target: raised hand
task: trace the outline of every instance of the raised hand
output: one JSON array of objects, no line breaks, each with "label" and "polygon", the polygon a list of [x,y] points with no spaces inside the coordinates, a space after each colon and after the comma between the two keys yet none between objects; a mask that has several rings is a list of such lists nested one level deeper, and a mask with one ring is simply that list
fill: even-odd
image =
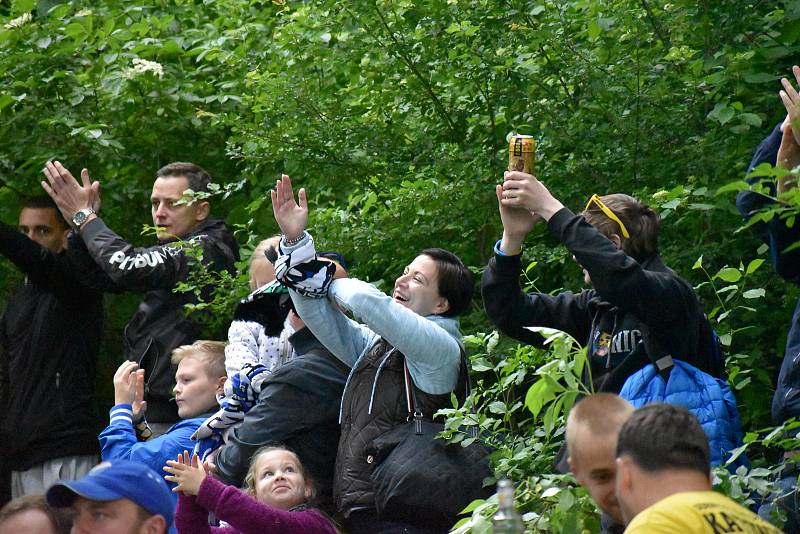
[{"label": "raised hand", "polygon": [[516,254],[525,236],[540,218],[547,220],[564,206],[535,176],[517,171],[504,172],[504,181],[502,185],[496,186],[496,193],[500,207],[501,218],[504,226],[504,233],[500,248],[502,252]]},{"label": "raised hand", "polygon": [[301,188],[298,193],[298,197],[299,203],[295,200],[290,177],[286,175],[282,175],[281,179],[277,181],[275,189],[271,191],[271,197],[274,215],[283,235],[290,240],[297,238],[304,232],[307,226],[308,218],[308,209],[305,189]]},{"label": "raised hand", "polygon": [[504,254],[511,255],[519,253],[524,239],[541,217],[532,213],[526,209],[508,206],[504,201],[509,200],[504,197],[503,185],[496,185],[496,194],[498,201],[499,210],[504,231],[500,245],[500,249]]},{"label": "raised hand", "polygon": [[[776,166],[791,170],[800,166],[800,146],[796,139],[795,129],[800,129],[800,123],[795,127],[791,123],[783,124],[783,131],[781,143],[778,150]],[[778,179],[777,191],[779,195],[792,188],[796,187],[798,178],[794,175],[788,175]]]},{"label": "raised hand", "polygon": [[59,161],[47,162],[43,172],[47,180],[40,183],[48,194],[52,198],[67,221],[71,221],[76,213],[83,209],[91,207],[97,213],[100,208],[100,182],[91,182],[87,168],[81,171],[81,184],[76,180],[69,170],[64,167]]},{"label": "raised hand", "polygon": [[502,185],[503,195],[500,201],[503,206],[526,209],[547,220],[563,206],[535,176],[517,171],[504,173],[504,181]]},{"label": "raised hand", "polygon": [[134,381],[134,399],[132,405],[132,414],[134,422],[138,422],[143,419],[146,410],[147,404],[144,400],[144,395],[145,369],[138,369],[132,374],[132,378]]},{"label": "raised hand", "polygon": [[[783,88],[779,93],[781,99],[787,111],[787,118],[784,124],[783,129],[787,124],[791,124],[795,141],[800,146],[800,96],[790,81],[786,78],[782,78],[781,81]],[[796,81],[800,87],[800,67],[796,65],[791,68]]]},{"label": "raised hand", "polygon": [[143,418],[146,407],[146,403],[143,399],[144,395],[144,370],[139,368],[137,363],[133,361],[125,361],[119,367],[115,373],[113,378],[115,405],[122,404],[132,404],[133,419],[136,423]]},{"label": "raised hand", "polygon": [[164,477],[167,481],[172,482],[178,485],[171,490],[174,492],[180,492],[186,495],[198,495],[199,488],[207,474],[203,467],[199,463],[199,459],[197,454],[190,455],[185,449],[183,453],[178,455],[177,460],[168,460],[166,465],[163,470],[171,474]]}]

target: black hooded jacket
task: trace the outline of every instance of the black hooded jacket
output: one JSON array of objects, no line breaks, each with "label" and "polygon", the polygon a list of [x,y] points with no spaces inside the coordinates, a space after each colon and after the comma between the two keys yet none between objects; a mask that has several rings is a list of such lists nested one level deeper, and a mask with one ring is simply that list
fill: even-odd
[{"label": "black hooded jacket", "polygon": [[[171,401],[176,367],[170,362],[171,354],[176,347],[196,341],[201,333],[200,325],[185,316],[184,305],[194,300],[192,293],[175,293],[175,285],[186,280],[190,271],[202,264],[210,270],[235,272],[235,262],[239,259],[238,248],[234,238],[221,219],[210,218],[199,225],[179,242],[163,243],[147,248],[134,247],[110,229],[98,218],[89,222],[81,229],[85,266],[86,275],[94,286],[110,292],[134,291],[144,293],[143,299],[125,328],[123,357],[128,360],[137,361],[145,371],[145,395],[148,421],[156,423],[174,422],[178,420],[177,406]],[[80,240],[76,240],[75,249],[79,247]],[[89,256],[95,262],[85,261]]]},{"label": "black hooded jacket", "polygon": [[328,513],[335,513],[332,501],[332,489],[340,428],[338,419],[342,394],[350,369],[329,352],[313,335],[308,328],[303,328],[288,338],[297,355],[281,366],[265,380],[256,406],[247,413],[243,422],[229,432],[227,444],[220,449],[216,463],[218,476],[228,484],[242,486],[252,456],[261,446],[278,443],[283,444],[295,451],[316,484],[318,505]]},{"label": "black hooded jacket", "polygon": [[102,293],[81,284],[79,266],[71,260],[71,253],[54,254],[7,224],[0,223],[0,253],[13,262],[26,276],[26,283],[11,295],[0,318],[0,406],[3,415],[0,419],[0,463],[12,470],[24,470],[49,460],[69,456],[97,454],[98,447],[92,409],[96,365],[102,329],[103,313]]},{"label": "black hooded jacket", "polygon": [[649,363],[647,330],[667,353],[718,377],[724,374],[722,363],[713,357],[711,330],[700,303],[691,285],[665,266],[657,254],[639,263],[628,255],[578,215],[563,207],[549,220],[547,229],[562,242],[589,273],[594,287],[577,293],[563,292],[556,295],[523,292],[518,279],[522,268],[520,255],[508,256],[497,254],[490,260],[482,280],[482,293],[487,313],[492,321],[506,334],[523,342],[541,346],[544,339],[540,334],[526,330],[526,326],[550,327],[564,331],[589,348],[588,353],[591,364],[591,376],[595,391],[619,392],[629,376]]}]

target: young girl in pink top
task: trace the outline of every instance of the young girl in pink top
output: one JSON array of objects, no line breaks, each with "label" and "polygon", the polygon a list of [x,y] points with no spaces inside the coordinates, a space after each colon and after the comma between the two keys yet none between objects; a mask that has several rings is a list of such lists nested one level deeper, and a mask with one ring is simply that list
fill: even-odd
[{"label": "young girl in pink top", "polygon": [[[260,449],[253,457],[248,474],[245,479],[246,490],[242,491],[207,475],[195,454],[190,460],[188,451],[178,457],[177,461],[168,461],[164,470],[172,474],[164,478],[179,485],[172,491],[180,492],[175,520],[178,533],[260,534],[266,532],[275,534],[304,532],[310,534],[337,534],[334,524],[321,512],[306,505],[313,496],[312,480],[307,479],[298,457],[286,448],[268,446]],[[209,512],[229,525],[225,527],[211,527],[208,523]]]}]

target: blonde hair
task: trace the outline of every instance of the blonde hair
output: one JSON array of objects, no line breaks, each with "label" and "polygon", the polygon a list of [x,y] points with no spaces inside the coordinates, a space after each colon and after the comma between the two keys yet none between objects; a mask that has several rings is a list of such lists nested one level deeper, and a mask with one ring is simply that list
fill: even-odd
[{"label": "blonde hair", "polygon": [[225,342],[206,340],[198,340],[191,344],[180,346],[173,350],[171,358],[171,362],[176,365],[186,358],[195,358],[205,363],[206,374],[213,378],[221,377],[227,375],[225,364]]},{"label": "blonde hair", "polygon": [[[265,253],[266,250],[271,247],[277,249],[280,243],[281,235],[274,235],[259,242],[254,249],[248,261],[248,272],[251,270],[255,262],[261,260],[270,263],[268,258],[266,258]],[[250,281],[250,290],[252,291],[258,288],[254,286],[252,278]]]},{"label": "blonde hair", "polygon": [[615,394],[607,393],[596,393],[581,400],[573,407],[568,416],[566,428],[566,439],[568,452],[572,457],[576,444],[578,429],[583,427],[590,432],[594,438],[617,437],[622,426],[634,410],[633,406],[625,399]]},{"label": "blonde hair", "polygon": [[244,480],[244,488],[247,493],[251,495],[255,495],[256,491],[255,487],[256,483],[256,465],[259,457],[267,453],[274,451],[284,451],[290,453],[295,459],[300,473],[304,480],[306,487],[310,488],[310,495],[306,502],[314,500],[316,493],[315,486],[312,479],[308,475],[306,470],[296,453],[287,447],[280,445],[266,445],[258,449],[252,456],[248,470]]}]

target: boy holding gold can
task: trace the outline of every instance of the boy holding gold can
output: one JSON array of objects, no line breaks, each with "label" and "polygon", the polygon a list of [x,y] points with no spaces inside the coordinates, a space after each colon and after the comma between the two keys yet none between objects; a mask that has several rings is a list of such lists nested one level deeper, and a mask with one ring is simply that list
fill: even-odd
[{"label": "boy holding gold can", "polygon": [[[482,278],[483,298],[488,316],[506,335],[541,347],[543,338],[525,327],[537,326],[560,329],[588,347],[588,355],[591,381],[595,391],[619,393],[627,378],[651,362],[647,352],[655,347],[716,377],[722,377],[724,370],[719,351],[714,350],[715,343],[710,326],[692,286],[663,264],[658,252],[659,215],[639,200],[624,194],[592,196],[581,214],[575,214],[563,205],[535,176],[521,172],[505,172],[503,184],[495,187],[504,232]],[[546,220],[550,233],[566,246],[583,271],[585,282],[593,287],[576,293],[567,291],[554,295],[522,291],[519,279],[522,268],[522,243],[540,219]]]}]

